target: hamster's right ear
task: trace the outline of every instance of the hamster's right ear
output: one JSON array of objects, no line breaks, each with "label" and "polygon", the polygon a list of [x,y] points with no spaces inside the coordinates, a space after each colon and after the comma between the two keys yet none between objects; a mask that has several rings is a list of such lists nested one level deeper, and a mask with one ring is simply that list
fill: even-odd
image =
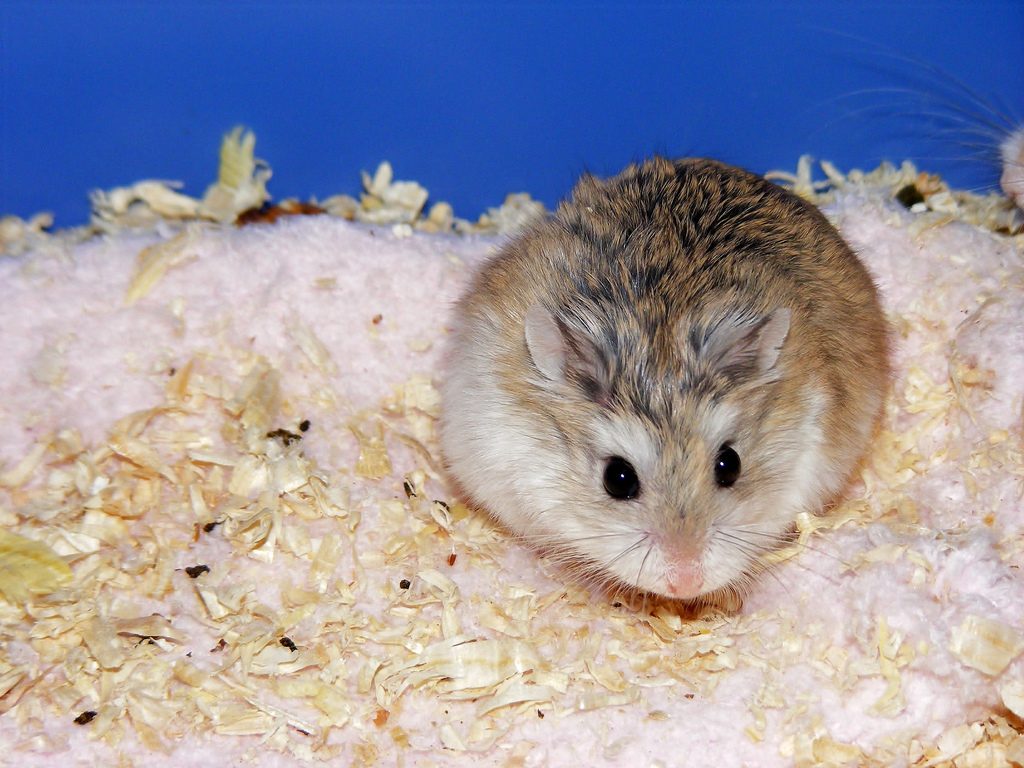
[{"label": "hamster's right ear", "polygon": [[526,345],[532,361],[546,381],[558,385],[570,382],[580,386],[588,396],[599,402],[604,401],[610,389],[610,383],[607,363],[599,347],[584,333],[569,326],[540,304],[534,304],[528,311],[524,319]]}]

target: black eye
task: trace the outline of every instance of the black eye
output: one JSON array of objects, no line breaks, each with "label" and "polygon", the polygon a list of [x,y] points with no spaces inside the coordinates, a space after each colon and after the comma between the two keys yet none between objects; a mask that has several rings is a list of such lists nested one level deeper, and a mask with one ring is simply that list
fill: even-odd
[{"label": "black eye", "polygon": [[620,457],[611,457],[606,463],[603,479],[605,491],[612,497],[616,499],[631,499],[637,496],[640,490],[640,481],[632,465],[626,460]]},{"label": "black eye", "polygon": [[737,480],[741,471],[741,462],[738,453],[730,446],[727,444],[721,447],[716,457],[714,464],[714,472],[716,481],[720,487],[731,487]]}]

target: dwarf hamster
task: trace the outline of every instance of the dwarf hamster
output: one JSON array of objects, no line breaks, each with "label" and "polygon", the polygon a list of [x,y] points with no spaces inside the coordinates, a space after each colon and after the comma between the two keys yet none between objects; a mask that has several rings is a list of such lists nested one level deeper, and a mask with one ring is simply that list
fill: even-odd
[{"label": "dwarf hamster", "polygon": [[815,511],[841,490],[873,435],[887,383],[887,330],[873,282],[857,258],[817,208],[756,175],[711,160],[655,158],[603,181],[586,174],[554,214],[512,241],[480,270],[457,305],[442,389],[441,443],[450,473],[467,497],[531,544],[556,552],[582,574],[619,586],[686,600],[745,585],[762,566],[759,557],[782,543],[800,511]]},{"label": "dwarf hamster", "polygon": [[1005,136],[1000,145],[1000,156],[1003,164],[1000,185],[1006,195],[1020,209],[1024,212],[1024,125]]}]

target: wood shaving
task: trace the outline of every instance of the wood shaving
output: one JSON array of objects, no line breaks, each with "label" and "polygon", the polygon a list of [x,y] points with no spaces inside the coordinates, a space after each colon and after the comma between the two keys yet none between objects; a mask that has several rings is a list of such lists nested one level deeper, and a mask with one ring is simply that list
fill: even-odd
[{"label": "wood shaving", "polygon": [[969,616],[953,631],[950,642],[950,649],[966,664],[988,675],[994,676],[999,674],[1019,655],[1024,651],[1024,636],[1012,628],[996,621],[975,616]]},{"label": "wood shaving", "polygon": [[23,603],[32,595],[42,595],[54,592],[69,581],[72,575],[70,567],[46,544],[26,538],[5,530],[0,530],[0,596],[11,603]]}]

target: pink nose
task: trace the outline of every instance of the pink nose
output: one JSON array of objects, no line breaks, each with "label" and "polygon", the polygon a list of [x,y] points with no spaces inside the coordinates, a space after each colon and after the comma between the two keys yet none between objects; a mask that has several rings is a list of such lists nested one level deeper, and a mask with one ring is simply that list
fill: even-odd
[{"label": "pink nose", "polygon": [[704,581],[700,563],[692,559],[684,558],[670,562],[666,572],[666,591],[671,596],[684,599],[696,597],[701,594]]}]

